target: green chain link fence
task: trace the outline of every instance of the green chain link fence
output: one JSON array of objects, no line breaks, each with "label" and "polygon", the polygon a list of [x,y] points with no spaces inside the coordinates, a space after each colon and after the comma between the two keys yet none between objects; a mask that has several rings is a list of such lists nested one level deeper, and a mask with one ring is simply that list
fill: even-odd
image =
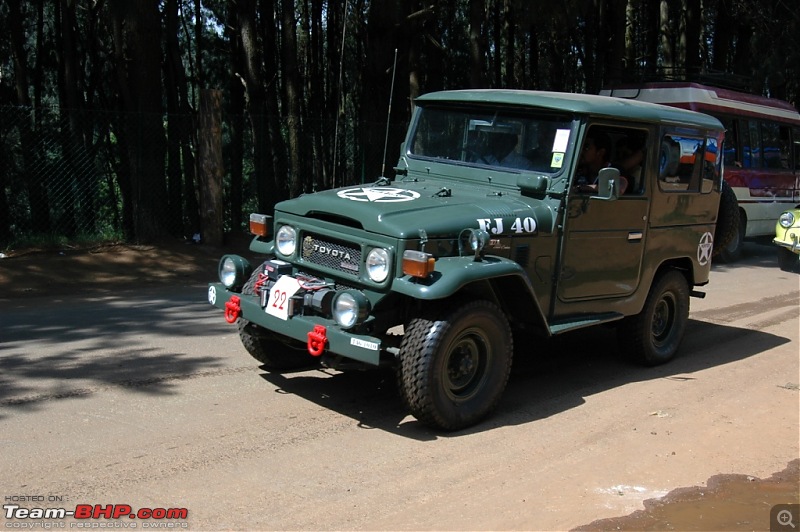
[{"label": "green chain link fence", "polygon": [[[124,198],[126,153],[120,140],[125,122],[132,117],[108,111],[86,111],[72,112],[54,107],[37,108],[0,106],[0,249],[18,246],[72,242],[99,242],[128,239]],[[180,222],[166,228],[172,235],[190,238],[197,230],[197,200],[197,182],[185,166],[194,162],[179,148],[187,146],[195,161],[196,117],[164,116],[166,194],[170,195],[170,201],[164,203],[181,210]],[[307,130],[322,131],[328,149],[339,144],[338,171],[328,172],[327,181],[338,186],[374,181],[381,171],[383,146],[382,141],[358,150],[358,126],[328,122],[307,125]],[[257,208],[253,170],[252,143],[246,126],[242,151],[242,220],[232,220],[230,207],[231,127],[234,117],[223,116],[224,200],[226,206],[225,231],[238,230],[244,226],[250,211]],[[387,168],[391,168],[396,160],[398,146],[389,146]],[[393,125],[393,135],[401,135],[405,125]],[[169,157],[179,158],[178,164],[169,165]],[[170,148],[170,142],[181,142],[181,147]],[[175,205],[174,198],[179,198],[179,206]]]}]

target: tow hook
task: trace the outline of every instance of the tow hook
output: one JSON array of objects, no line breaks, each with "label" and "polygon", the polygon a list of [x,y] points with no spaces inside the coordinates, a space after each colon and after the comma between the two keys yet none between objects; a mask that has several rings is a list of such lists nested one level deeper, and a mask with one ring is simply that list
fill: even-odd
[{"label": "tow hook", "polygon": [[225,320],[229,323],[233,324],[237,320],[241,313],[240,300],[239,296],[231,296],[230,300],[225,303]]},{"label": "tow hook", "polygon": [[314,330],[309,332],[308,333],[308,337],[307,348],[310,355],[317,357],[323,354],[327,340],[325,326],[321,325],[315,325]]}]

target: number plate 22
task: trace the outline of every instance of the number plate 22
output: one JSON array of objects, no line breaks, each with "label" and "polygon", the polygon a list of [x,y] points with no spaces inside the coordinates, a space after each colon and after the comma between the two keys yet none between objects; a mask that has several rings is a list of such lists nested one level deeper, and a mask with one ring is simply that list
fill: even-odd
[{"label": "number plate 22", "polygon": [[266,313],[284,320],[288,320],[290,308],[290,299],[297,293],[300,288],[300,283],[294,278],[287,275],[283,275],[278,280],[275,285],[271,288],[265,309]]}]

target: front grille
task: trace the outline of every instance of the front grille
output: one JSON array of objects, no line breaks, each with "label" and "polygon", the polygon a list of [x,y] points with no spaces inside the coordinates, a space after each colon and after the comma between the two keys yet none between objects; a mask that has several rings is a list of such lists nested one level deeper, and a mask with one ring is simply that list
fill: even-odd
[{"label": "front grille", "polygon": [[329,283],[326,284],[324,280],[317,276],[319,274],[313,274],[307,271],[299,271],[294,275],[304,284],[314,284],[318,283],[332,289],[337,292],[348,290],[356,290],[361,289],[357,286],[356,286],[339,282]]},{"label": "front grille", "polygon": [[304,261],[337,271],[355,278],[359,277],[359,266],[361,262],[361,249],[348,243],[320,237],[316,235],[306,235],[302,242],[301,254]]}]

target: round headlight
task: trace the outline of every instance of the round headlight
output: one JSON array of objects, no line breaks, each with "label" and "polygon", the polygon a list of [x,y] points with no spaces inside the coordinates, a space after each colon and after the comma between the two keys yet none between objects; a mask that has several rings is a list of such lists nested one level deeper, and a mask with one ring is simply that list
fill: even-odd
[{"label": "round headlight", "polygon": [[281,255],[290,256],[296,251],[296,231],[292,226],[284,225],[278,229],[275,241],[277,250]]},{"label": "round headlight", "polygon": [[235,285],[236,281],[236,267],[234,261],[229,257],[225,257],[222,261],[219,270],[219,277],[222,284],[229,288]]},{"label": "round headlight", "polygon": [[369,278],[373,281],[378,283],[382,282],[388,277],[389,271],[389,254],[385,249],[379,248],[374,248],[367,254],[366,264],[366,268]]},{"label": "round headlight", "polygon": [[780,215],[779,220],[779,224],[784,228],[788,228],[792,226],[795,222],[795,218],[792,212],[785,212]]},{"label": "round headlight", "polygon": [[335,321],[344,329],[348,329],[364,321],[369,314],[370,308],[369,300],[361,293],[357,291],[345,291],[337,294],[333,300],[332,314]]},{"label": "round headlight", "polygon": [[220,280],[225,287],[229,289],[241,287],[249,277],[252,272],[252,269],[248,261],[242,257],[233,255],[224,255],[220,261],[218,271]]}]

